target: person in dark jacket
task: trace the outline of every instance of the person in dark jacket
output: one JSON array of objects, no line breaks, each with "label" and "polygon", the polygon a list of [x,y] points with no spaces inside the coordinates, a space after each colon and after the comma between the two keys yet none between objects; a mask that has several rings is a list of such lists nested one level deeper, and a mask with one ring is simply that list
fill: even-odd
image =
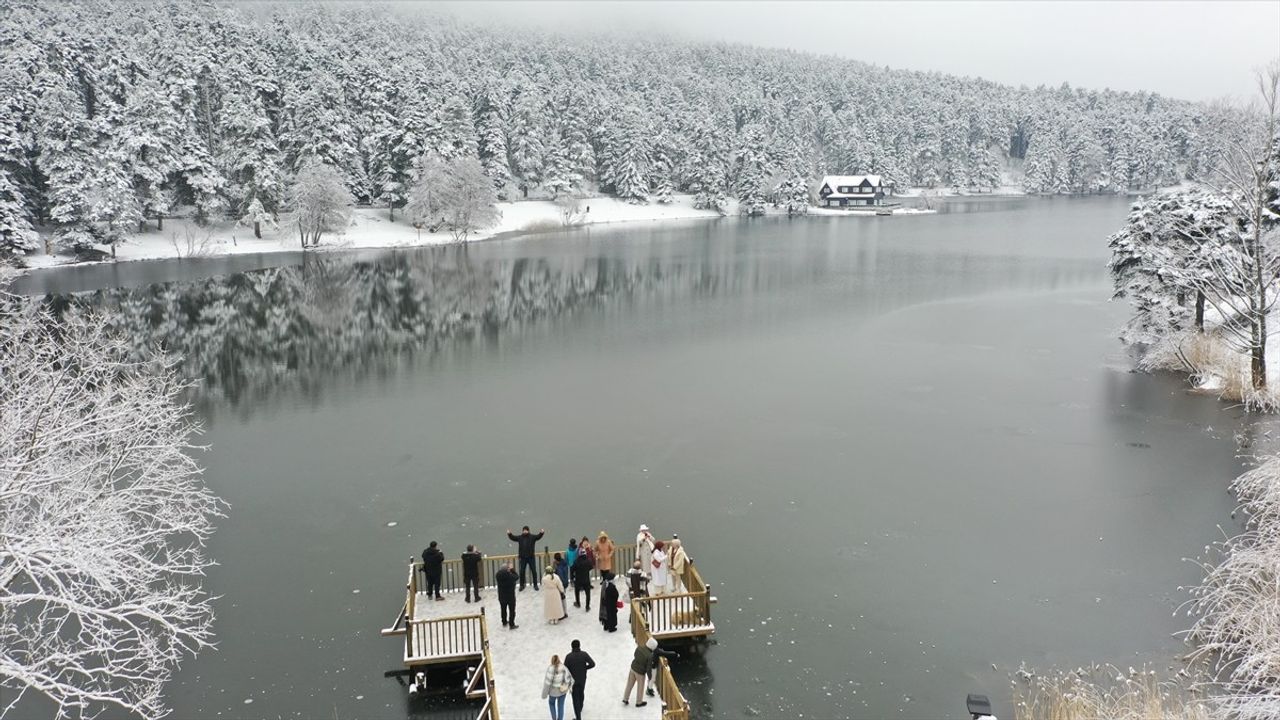
[{"label": "person in dark jacket", "polygon": [[443,600],[440,591],[444,557],[443,552],[439,549],[436,541],[431,541],[428,548],[423,551],[422,555],[424,572],[427,583],[427,595],[437,600]]},{"label": "person in dark jacket", "polygon": [[572,651],[564,658],[563,664],[573,678],[572,689],[572,698],[575,720],[582,720],[582,712],[587,674],[596,664],[589,654],[581,650],[580,641],[575,638],[571,644]]},{"label": "person in dark jacket", "polygon": [[495,581],[503,626],[514,630],[518,627],[515,622],[516,594],[517,575],[510,562],[506,562],[499,571],[495,572]]},{"label": "person in dark jacket", "polygon": [[579,552],[571,568],[572,578],[575,595],[574,607],[581,607],[581,593],[586,592],[586,604],[585,609],[588,613],[591,607],[591,599],[593,586],[591,582],[591,574],[593,567],[590,556],[583,552]]},{"label": "person in dark jacket", "polygon": [[463,571],[463,578],[466,591],[466,602],[472,602],[472,591],[474,587],[475,602],[481,602],[480,587],[480,578],[482,553],[476,551],[474,545],[468,545],[466,551],[461,555]]},{"label": "person in dark jacket", "polygon": [[552,568],[555,574],[559,577],[562,586],[566,589],[570,586],[569,566],[560,552],[553,555]]},{"label": "person in dark jacket", "polygon": [[600,606],[600,618],[604,629],[608,632],[616,632],[617,626],[619,591],[614,581],[614,574],[610,571],[604,571],[602,578],[602,588]]},{"label": "person in dark jacket", "polygon": [[533,588],[539,590],[539,571],[535,564],[536,544],[545,534],[545,529],[541,529],[537,534],[531,534],[529,526],[523,526],[521,535],[517,536],[507,529],[507,535],[510,540],[517,543],[518,547],[520,590],[524,590],[526,586],[525,572],[527,567],[532,577]]}]

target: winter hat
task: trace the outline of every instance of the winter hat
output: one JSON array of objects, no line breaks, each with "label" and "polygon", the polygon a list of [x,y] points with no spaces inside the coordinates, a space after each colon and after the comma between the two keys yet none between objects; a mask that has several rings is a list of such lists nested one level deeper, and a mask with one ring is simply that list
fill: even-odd
[{"label": "winter hat", "polygon": [[599,532],[599,539],[608,539],[609,536],[608,536],[606,532],[602,530],[602,531]]},{"label": "winter hat", "polygon": [[650,651],[654,650],[659,646],[655,638],[651,637],[646,641],[645,645]]},{"label": "winter hat", "polygon": [[554,574],[554,568],[550,566],[546,566],[545,574]]},{"label": "winter hat", "polygon": [[645,532],[650,530],[650,528],[646,525],[648,524],[641,524],[639,528],[640,533],[641,532]]},{"label": "winter hat", "polygon": [[671,543],[672,548],[675,549],[682,547],[681,541],[677,538],[672,540]]}]

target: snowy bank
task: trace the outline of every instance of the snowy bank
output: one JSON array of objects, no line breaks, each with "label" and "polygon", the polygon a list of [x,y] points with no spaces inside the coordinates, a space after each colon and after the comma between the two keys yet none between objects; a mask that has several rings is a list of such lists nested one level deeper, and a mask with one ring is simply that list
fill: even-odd
[{"label": "snowy bank", "polygon": [[[554,201],[542,200],[497,203],[500,216],[498,224],[467,236],[468,243],[497,237],[594,225],[717,218],[738,216],[736,203],[731,201],[724,216],[713,210],[694,208],[692,195],[673,195],[670,203],[635,204],[608,197],[582,198],[575,213],[567,211]],[[301,247],[295,228],[285,221],[275,228],[263,226],[261,239],[255,238],[251,229],[228,219],[202,227],[185,218],[165,219],[163,230],[156,230],[152,222],[146,232],[134,234],[116,247],[116,261],[131,261],[299,251]],[[355,208],[349,227],[342,233],[323,236],[320,247],[310,250],[327,251],[381,248],[407,248],[456,243],[452,235],[446,232],[433,233],[413,228],[399,211],[393,221],[386,208]],[[45,268],[77,262],[71,254],[31,255],[23,259],[30,268]],[[808,211],[815,216],[876,216],[876,209],[857,210],[812,208]],[[934,211],[902,207],[892,208],[894,214],[922,214]],[[786,214],[778,208],[769,208],[768,215]],[[108,246],[97,246],[99,250],[110,253]]]}]

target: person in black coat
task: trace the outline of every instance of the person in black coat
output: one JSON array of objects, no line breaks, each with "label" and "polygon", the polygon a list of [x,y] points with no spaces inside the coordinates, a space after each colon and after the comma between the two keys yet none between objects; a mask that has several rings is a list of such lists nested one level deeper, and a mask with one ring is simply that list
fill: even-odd
[{"label": "person in black coat", "polygon": [[600,607],[600,614],[602,625],[607,632],[616,632],[617,627],[619,591],[614,581],[614,574],[609,571],[605,571],[602,576],[602,587]]},{"label": "person in black coat", "polygon": [[594,567],[590,557],[585,553],[579,553],[571,569],[575,598],[574,607],[581,607],[580,594],[585,592],[586,598],[585,610],[589,612],[591,607],[591,599],[593,586],[591,582],[591,573]]},{"label": "person in black coat", "polygon": [[472,602],[472,590],[474,587],[475,602],[481,601],[480,590],[480,577],[482,554],[475,550],[474,545],[468,545],[466,551],[461,555],[463,571],[463,578],[466,591],[466,602]]},{"label": "person in black coat", "polygon": [[427,595],[437,600],[444,600],[440,593],[444,556],[442,552],[438,547],[436,541],[431,541],[428,548],[423,551],[422,555],[424,572],[427,584]]},{"label": "person in black coat", "polygon": [[575,720],[581,720],[587,676],[587,672],[596,666],[594,661],[589,654],[581,650],[580,641],[575,638],[571,644],[572,651],[566,655],[563,662],[566,669],[573,679],[572,690],[572,702],[575,716]]},{"label": "person in black coat", "polygon": [[508,528],[507,533],[508,539],[518,544],[519,573],[520,591],[524,590],[526,586],[525,579],[526,566],[532,576],[532,582],[535,590],[539,590],[539,570],[535,565],[536,543],[545,535],[545,529],[541,529],[536,535],[531,533],[529,526],[523,526],[521,535],[516,536]]},{"label": "person in black coat", "polygon": [[503,626],[514,630],[518,627],[515,622],[516,594],[517,575],[510,562],[506,562],[495,574],[495,581]]}]

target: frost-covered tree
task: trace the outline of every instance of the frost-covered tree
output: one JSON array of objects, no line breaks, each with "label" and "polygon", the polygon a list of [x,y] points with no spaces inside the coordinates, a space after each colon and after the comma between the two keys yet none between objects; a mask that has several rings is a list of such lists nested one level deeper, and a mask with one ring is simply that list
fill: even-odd
[{"label": "frost-covered tree", "polygon": [[181,659],[213,644],[213,608],[199,585],[209,561],[203,549],[222,505],[202,484],[189,441],[197,429],[181,399],[186,385],[158,358],[132,359],[125,341],[106,332],[104,322],[76,315],[57,323],[28,303],[0,296],[0,429],[0,648],[0,715],[6,715],[29,693],[41,695],[57,708],[59,716],[91,717],[113,709],[153,720],[167,714],[162,691]]},{"label": "frost-covered tree", "polygon": [[451,232],[456,240],[463,241],[471,233],[494,224],[499,218],[495,205],[497,201],[496,193],[480,162],[475,157],[459,156],[446,162],[432,155],[423,158],[418,167],[418,177],[411,193],[407,209],[412,222],[416,225],[434,228],[443,227]]},{"label": "frost-covered tree", "polygon": [[302,248],[318,246],[323,233],[341,232],[349,224],[354,201],[337,170],[317,160],[310,160],[304,164],[295,176],[288,190],[286,202],[298,230]]}]

